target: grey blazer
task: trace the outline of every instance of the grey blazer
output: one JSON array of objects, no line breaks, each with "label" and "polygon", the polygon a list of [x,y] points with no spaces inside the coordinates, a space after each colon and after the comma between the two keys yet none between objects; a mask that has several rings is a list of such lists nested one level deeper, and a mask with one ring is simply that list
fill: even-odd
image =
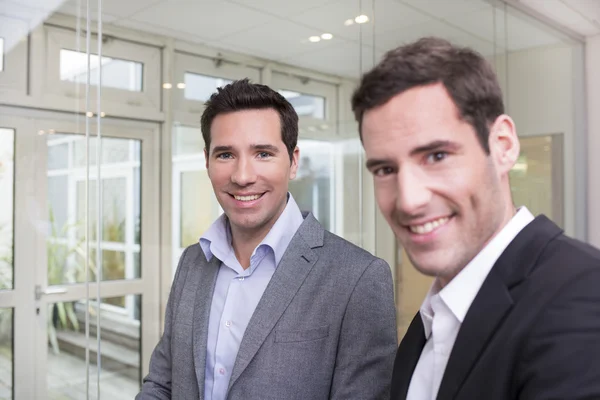
[{"label": "grey blazer", "polygon": [[[230,380],[227,400],[249,400],[388,399],[394,358],[397,347],[396,319],[391,271],[386,262],[323,229],[312,214],[305,214],[305,219],[292,240],[255,310],[244,334]],[[135,399],[204,399],[205,361],[209,312],[220,261],[214,257],[208,263],[199,244],[187,248],[181,257],[168,302],[164,333],[151,357],[149,374],[144,379],[142,390]]]}]

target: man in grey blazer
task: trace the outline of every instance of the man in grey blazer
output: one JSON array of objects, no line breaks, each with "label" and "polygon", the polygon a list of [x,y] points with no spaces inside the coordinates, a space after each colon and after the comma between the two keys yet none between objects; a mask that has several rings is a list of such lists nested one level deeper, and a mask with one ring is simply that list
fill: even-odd
[{"label": "man in grey blazer", "polygon": [[186,248],[180,260],[167,307],[164,333],[154,352],[138,399],[273,400],[311,399],[387,399],[397,339],[392,277],[389,264],[325,230],[311,213],[301,213],[288,189],[289,180],[295,177],[299,155],[297,144],[298,117],[291,104],[279,94],[266,86],[240,80],[219,89],[207,103],[201,122],[208,174],[224,213],[200,239],[199,243]]}]

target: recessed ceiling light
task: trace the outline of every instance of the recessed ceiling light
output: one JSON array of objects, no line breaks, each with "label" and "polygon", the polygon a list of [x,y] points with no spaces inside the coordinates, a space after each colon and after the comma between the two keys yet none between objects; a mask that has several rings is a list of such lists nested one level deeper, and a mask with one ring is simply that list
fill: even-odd
[{"label": "recessed ceiling light", "polygon": [[101,112],[100,114],[101,118],[104,118],[106,116],[105,112]]},{"label": "recessed ceiling light", "polygon": [[182,89],[184,89],[186,87],[185,83],[178,83],[177,86],[177,88]]},{"label": "recessed ceiling light", "polygon": [[369,21],[369,17],[363,14],[364,15],[360,15],[355,18],[355,22],[359,24],[361,24],[365,23]]},{"label": "recessed ceiling light", "polygon": [[333,35],[330,33],[323,33],[321,36],[322,39],[325,40],[329,40],[333,38]]},{"label": "recessed ceiling light", "polygon": [[310,38],[309,36],[309,41],[315,43],[320,41],[322,39],[318,36],[311,36]]},{"label": "recessed ceiling light", "polygon": [[86,116],[90,118],[93,117],[94,113],[93,115],[93,112],[89,111],[86,113]]},{"label": "recessed ceiling light", "polygon": [[172,88],[172,84],[170,83],[163,83],[162,87],[165,89],[170,89]]},{"label": "recessed ceiling light", "polygon": [[352,19],[347,19],[344,23],[345,26],[349,26],[354,24],[354,20]]},{"label": "recessed ceiling light", "polygon": [[40,136],[45,134],[45,131],[43,130],[39,130],[38,132],[38,136],[39,134]]}]

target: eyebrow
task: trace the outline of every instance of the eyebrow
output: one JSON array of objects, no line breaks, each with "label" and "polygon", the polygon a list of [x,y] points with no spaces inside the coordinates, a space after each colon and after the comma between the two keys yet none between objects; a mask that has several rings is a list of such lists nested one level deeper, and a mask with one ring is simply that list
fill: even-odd
[{"label": "eyebrow", "polygon": [[228,152],[233,150],[233,146],[215,146],[212,150],[211,154],[213,154],[219,152]]},{"label": "eyebrow", "polygon": [[273,145],[269,144],[255,144],[251,146],[251,147],[256,150],[269,151],[273,153],[279,153],[279,148]]},{"label": "eyebrow", "polygon": [[458,143],[446,140],[436,140],[421,146],[417,147],[410,152],[411,156],[413,156],[425,153],[433,152],[437,150],[447,149],[448,150],[452,150],[456,151],[461,147]]},{"label": "eyebrow", "polygon": [[[454,142],[446,140],[436,140],[421,146],[414,148],[410,153],[411,156],[415,156],[420,154],[433,152],[438,151],[444,149],[455,151],[459,149],[460,145]],[[370,170],[378,167],[384,165],[388,165],[396,163],[391,159],[369,159],[366,163],[366,168]]]}]

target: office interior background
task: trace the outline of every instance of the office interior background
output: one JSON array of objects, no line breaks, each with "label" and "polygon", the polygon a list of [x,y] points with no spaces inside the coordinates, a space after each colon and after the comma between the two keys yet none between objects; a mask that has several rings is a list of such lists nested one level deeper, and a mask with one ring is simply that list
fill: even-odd
[{"label": "office interior background", "polygon": [[131,399],[137,393],[152,351],[161,334],[167,298],[178,259],[185,247],[194,243],[221,212],[206,173],[199,121],[204,102],[216,88],[241,77],[271,86],[290,100],[300,117],[300,168],[289,188],[302,209],[312,211],[324,227],[387,260],[395,280],[400,339],[432,282],[414,271],[377,209],[349,101],[360,75],[375,65],[386,51],[423,36],[436,35],[478,50],[495,66],[504,94],[507,111],[515,120],[523,150],[510,178],[516,204],[550,217],[570,235],[600,246],[600,106],[600,1],[590,0],[133,0],[0,0],[0,399]]}]

